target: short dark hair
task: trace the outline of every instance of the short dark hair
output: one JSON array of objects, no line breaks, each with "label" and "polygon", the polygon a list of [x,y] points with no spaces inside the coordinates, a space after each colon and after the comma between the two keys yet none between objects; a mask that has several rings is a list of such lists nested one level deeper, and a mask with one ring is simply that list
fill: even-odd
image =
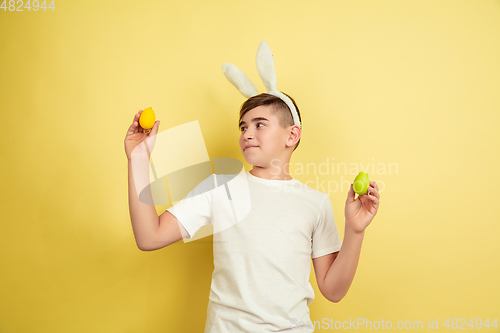
[{"label": "short dark hair", "polygon": [[[256,107],[263,105],[268,105],[272,106],[272,114],[278,118],[280,126],[284,128],[294,125],[293,117],[289,108],[287,104],[280,98],[274,95],[266,93],[261,93],[261,94],[251,97],[245,101],[242,105],[240,109],[240,114],[238,123],[240,123],[245,114]],[[296,109],[299,120],[301,123],[301,129],[302,127],[302,122],[300,112],[293,98],[287,94],[282,92],[284,94],[289,97]],[[300,138],[294,148],[294,150],[299,146]]]}]

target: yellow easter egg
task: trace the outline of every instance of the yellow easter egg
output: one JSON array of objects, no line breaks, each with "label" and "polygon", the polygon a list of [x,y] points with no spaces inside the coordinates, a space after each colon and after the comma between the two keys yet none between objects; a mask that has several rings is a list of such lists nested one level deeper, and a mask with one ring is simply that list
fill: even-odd
[{"label": "yellow easter egg", "polygon": [[152,128],[155,122],[155,114],[152,108],[148,107],[149,108],[144,109],[140,116],[139,121],[140,126],[145,129],[149,129]]}]

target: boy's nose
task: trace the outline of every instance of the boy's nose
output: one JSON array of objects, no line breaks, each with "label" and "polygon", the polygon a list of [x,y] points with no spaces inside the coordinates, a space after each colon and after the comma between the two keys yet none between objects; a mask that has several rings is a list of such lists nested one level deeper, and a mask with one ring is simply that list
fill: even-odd
[{"label": "boy's nose", "polygon": [[243,136],[245,140],[252,139],[254,138],[253,132],[252,134],[251,131],[247,130],[244,134]]}]

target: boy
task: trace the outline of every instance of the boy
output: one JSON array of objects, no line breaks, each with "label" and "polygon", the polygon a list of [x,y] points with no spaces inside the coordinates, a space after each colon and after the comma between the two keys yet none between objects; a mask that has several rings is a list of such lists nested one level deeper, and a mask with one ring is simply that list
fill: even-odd
[{"label": "boy", "polygon": [[[309,307],[315,296],[309,280],[312,259],[319,289],[323,296],[332,302],[339,302],[346,294],[352,282],[358,263],[364,231],[377,212],[380,197],[377,184],[371,180],[367,194],[355,197],[352,183],[347,197],[345,211],[345,231],[343,244],[340,239],[334,220],[333,209],[328,195],[313,189],[290,176],[288,170],[291,154],[298,146],[301,134],[301,128],[294,124],[290,110],[283,100],[273,95],[264,93],[247,99],[240,111],[240,147],[245,160],[253,166],[252,170],[246,172],[250,191],[251,211],[245,218],[234,225],[213,235],[214,269],[207,313],[205,333],[265,332],[290,331],[313,332],[312,324],[299,328],[297,324],[310,322]],[[163,213],[158,217],[153,206],[141,203],[136,194],[131,173],[130,153],[145,135],[138,125],[139,112],[135,117],[125,140],[126,151],[129,158],[129,201],[132,224],[138,248],[146,251],[155,250],[176,242],[184,237],[191,238],[198,229],[211,222],[210,197],[206,191],[196,205],[183,200]],[[153,128],[151,135],[155,135],[158,130],[158,122]],[[206,179],[191,192],[199,191]]]},{"label": "boy", "polygon": [[[131,220],[137,244],[141,250],[155,250],[169,245],[183,238],[190,238],[203,226],[212,223],[214,227],[213,243],[214,265],[205,329],[205,333],[270,332],[299,330],[313,333],[314,328],[310,320],[308,307],[314,299],[314,293],[309,281],[312,259],[320,292],[330,301],[339,302],[348,291],[357,268],[364,231],[377,213],[380,197],[377,184],[371,180],[367,194],[359,195],[356,201],[352,183],[346,200],[344,244],[340,239],[336,226],[332,206],[328,195],[313,189],[290,176],[288,168],[292,153],[299,145],[301,134],[300,113],[294,99],[275,88],[277,83],[272,52],[266,42],[262,41],[259,46],[256,61],[259,74],[268,92],[259,95],[255,86],[241,70],[229,63],[222,64],[225,76],[247,99],[240,109],[239,126],[241,132],[239,145],[245,160],[254,167],[245,173],[249,194],[243,201],[238,195],[229,199],[233,202],[249,201],[249,212],[239,221],[221,230],[220,225],[227,225],[232,216],[222,214],[218,207],[221,200],[214,194],[220,177],[226,184],[234,175],[212,175],[201,182],[182,200],[158,217],[153,206],[142,203],[138,198],[132,173],[132,158],[140,179],[148,179],[147,171],[143,174],[137,170],[149,170],[145,143],[134,150],[147,136],[138,124],[141,111],[136,115],[125,139],[125,148],[129,163],[129,201]],[[154,137],[158,131],[158,121],[149,135]],[[233,183],[232,189],[244,187]]]}]

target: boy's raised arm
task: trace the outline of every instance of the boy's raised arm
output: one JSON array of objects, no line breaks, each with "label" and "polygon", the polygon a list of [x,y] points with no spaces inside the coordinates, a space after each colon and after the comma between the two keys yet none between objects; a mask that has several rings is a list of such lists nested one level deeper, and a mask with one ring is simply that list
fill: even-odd
[{"label": "boy's raised arm", "polygon": [[[143,110],[140,110],[134,117],[133,123],[129,128],[125,140],[125,149],[128,160],[128,187],[129,209],[132,226],[137,246],[140,250],[147,251],[155,250],[164,247],[182,239],[181,231],[177,219],[170,213],[166,212],[158,216],[154,204],[147,204],[139,200],[138,192],[136,186],[136,180],[141,184],[149,184],[149,157],[147,153],[139,149],[133,150],[144,141],[152,152],[153,146],[146,142],[148,137],[156,135],[158,131],[159,121],[156,122],[150,133],[146,134],[144,130],[139,124],[139,117]],[[153,203],[150,186],[146,186],[141,193],[141,198],[144,194],[144,201]]]},{"label": "boy's raised arm", "polygon": [[[158,229],[159,222],[159,218],[153,205],[146,204],[140,201],[138,196],[134,177],[139,180],[149,182],[149,157],[145,151],[143,152],[135,148],[149,137],[157,133],[159,122],[157,121],[148,135],[144,129],[139,124],[139,119],[143,110],[140,110],[134,117],[132,125],[128,129],[124,142],[126,155],[128,160],[128,187],[129,211],[136,243],[139,249],[146,250],[154,235]],[[150,188],[146,188],[148,199],[152,198]],[[138,173],[134,175],[133,169]]]}]

